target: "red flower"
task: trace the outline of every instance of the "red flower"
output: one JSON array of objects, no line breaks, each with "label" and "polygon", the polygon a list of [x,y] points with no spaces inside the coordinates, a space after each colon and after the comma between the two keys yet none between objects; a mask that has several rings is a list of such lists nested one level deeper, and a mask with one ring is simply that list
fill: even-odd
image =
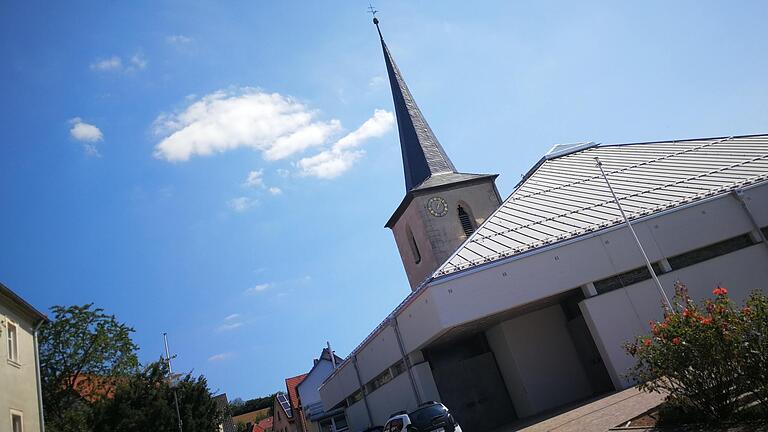
[{"label": "red flower", "polygon": [[701,323],[705,325],[712,323],[712,318],[710,317],[702,317],[700,320]]},{"label": "red flower", "polygon": [[643,342],[646,347],[648,347],[652,345],[652,340],[650,339],[645,339]]},{"label": "red flower", "polygon": [[747,306],[745,306],[742,310],[742,314],[747,315],[751,313],[751,309]]},{"label": "red flower", "polygon": [[728,294],[728,290],[724,287],[721,287],[719,286],[713,290],[713,294],[719,296],[724,296]]},{"label": "red flower", "polygon": [[676,337],[672,339],[673,346],[674,345],[679,345],[681,341],[679,337]]},{"label": "red flower", "polygon": [[689,317],[692,313],[693,312],[689,311],[687,308],[683,310],[683,316],[685,317]]}]

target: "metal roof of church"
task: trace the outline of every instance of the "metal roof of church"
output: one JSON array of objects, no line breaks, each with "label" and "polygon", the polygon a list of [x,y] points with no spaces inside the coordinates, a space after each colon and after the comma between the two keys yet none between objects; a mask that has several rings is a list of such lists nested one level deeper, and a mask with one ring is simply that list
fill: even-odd
[{"label": "metal roof of church", "polygon": [[768,179],[768,135],[747,136],[613,145],[580,144],[556,146],[529,171],[510,196],[436,272],[433,279],[619,224],[623,221],[593,158],[599,157],[629,219],[635,219],[739,188]]}]

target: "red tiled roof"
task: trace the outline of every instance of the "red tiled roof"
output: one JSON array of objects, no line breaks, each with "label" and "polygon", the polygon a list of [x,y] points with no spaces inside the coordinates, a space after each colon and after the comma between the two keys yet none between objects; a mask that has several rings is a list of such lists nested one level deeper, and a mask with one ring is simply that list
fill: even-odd
[{"label": "red tiled roof", "polygon": [[270,416],[258,422],[258,426],[263,429],[266,430],[273,428],[273,420],[274,420],[272,416]]},{"label": "red tiled roof", "polygon": [[295,412],[300,407],[299,398],[298,394],[297,387],[306,377],[309,374],[303,374],[301,375],[285,379],[287,389],[290,403]]}]

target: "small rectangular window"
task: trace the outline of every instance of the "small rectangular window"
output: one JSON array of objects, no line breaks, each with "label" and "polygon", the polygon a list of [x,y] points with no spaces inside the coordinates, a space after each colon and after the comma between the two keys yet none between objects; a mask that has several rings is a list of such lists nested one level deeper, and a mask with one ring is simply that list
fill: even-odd
[{"label": "small rectangular window", "polygon": [[406,371],[406,367],[404,361],[401,360],[393,366],[392,367],[392,375],[395,377]]},{"label": "small rectangular window", "polygon": [[745,248],[754,244],[749,234],[739,236],[700,248],[669,258],[667,259],[673,271],[675,270],[686,267],[714,258]]},{"label": "small rectangular window", "polygon": [[15,410],[11,410],[11,418],[12,432],[24,432],[23,423],[23,418],[21,413]]},{"label": "small rectangular window", "polygon": [[[651,275],[646,266],[644,266],[594,282],[595,290],[600,294],[624,287],[646,280],[651,279]],[[658,263],[653,263],[652,266],[656,275],[664,273]]]},{"label": "small rectangular window", "polygon": [[18,336],[18,331],[17,326],[9,321],[8,320],[6,325],[7,329],[7,339],[8,359],[9,359],[15,362],[19,362]]}]

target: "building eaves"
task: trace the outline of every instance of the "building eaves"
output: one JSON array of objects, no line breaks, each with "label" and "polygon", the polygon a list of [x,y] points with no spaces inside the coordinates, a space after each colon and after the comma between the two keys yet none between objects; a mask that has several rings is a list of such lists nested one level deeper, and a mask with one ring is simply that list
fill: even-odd
[{"label": "building eaves", "polygon": [[39,311],[5,285],[0,282],[0,294],[8,299],[19,309],[35,321],[49,321],[46,315]]}]

